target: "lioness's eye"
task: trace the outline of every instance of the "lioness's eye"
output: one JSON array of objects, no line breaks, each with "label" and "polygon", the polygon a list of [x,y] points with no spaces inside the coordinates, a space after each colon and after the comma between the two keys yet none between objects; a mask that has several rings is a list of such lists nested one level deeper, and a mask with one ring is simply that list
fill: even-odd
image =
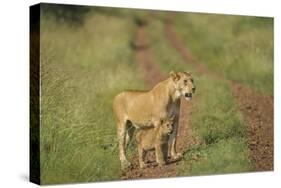
[{"label": "lioness's eye", "polygon": [[192,79],[189,80],[193,83],[195,81]]},{"label": "lioness's eye", "polygon": [[189,80],[184,80],[185,85],[188,81]]}]

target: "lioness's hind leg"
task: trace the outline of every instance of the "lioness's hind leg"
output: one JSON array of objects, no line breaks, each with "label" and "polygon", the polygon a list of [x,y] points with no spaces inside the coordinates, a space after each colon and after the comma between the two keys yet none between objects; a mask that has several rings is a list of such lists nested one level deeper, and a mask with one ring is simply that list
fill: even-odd
[{"label": "lioness's hind leg", "polygon": [[125,146],[126,147],[125,150],[128,146],[128,145],[134,134],[135,128],[131,123],[127,121],[126,124],[126,138],[124,139],[126,139],[125,143],[126,141]]},{"label": "lioness's hind leg", "polygon": [[121,165],[122,169],[128,168],[126,167],[130,166],[130,164],[126,157],[126,133],[125,135],[126,131],[126,125],[127,124],[123,123],[118,122],[117,127],[117,133],[119,145],[119,155],[121,163]]}]

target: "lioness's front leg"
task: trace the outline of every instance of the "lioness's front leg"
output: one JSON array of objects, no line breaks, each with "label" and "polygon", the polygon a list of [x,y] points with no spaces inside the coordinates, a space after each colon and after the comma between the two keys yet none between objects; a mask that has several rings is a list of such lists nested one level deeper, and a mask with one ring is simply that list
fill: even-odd
[{"label": "lioness's front leg", "polygon": [[170,156],[174,159],[178,159],[182,157],[182,154],[181,153],[177,153],[176,150],[176,141],[177,139],[178,125],[179,127],[178,122],[178,118],[175,118],[174,126],[173,127],[173,131],[171,135],[170,134],[169,143],[169,150]]}]

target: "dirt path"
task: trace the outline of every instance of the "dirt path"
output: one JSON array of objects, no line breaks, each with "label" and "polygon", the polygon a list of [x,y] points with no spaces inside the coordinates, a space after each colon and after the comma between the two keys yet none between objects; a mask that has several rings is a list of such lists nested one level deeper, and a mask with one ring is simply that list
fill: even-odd
[{"label": "dirt path", "polygon": [[[250,150],[250,157],[256,171],[264,171],[273,170],[273,102],[273,97],[260,94],[251,90],[248,86],[231,81],[229,81],[230,87],[233,94],[237,101],[239,108],[243,115],[246,121],[248,130],[248,142]],[[210,70],[205,66],[197,61],[192,55],[184,43],[176,32],[173,25],[172,18],[173,15],[170,15],[167,19],[165,23],[165,31],[167,39],[168,39],[173,47],[178,50],[178,51],[186,62],[194,67],[198,72],[200,74],[212,76],[213,78],[220,79],[226,79],[222,76]]]},{"label": "dirt path", "polygon": [[[135,54],[139,67],[140,71],[142,74],[146,83],[152,87],[157,83],[167,78],[162,73],[159,67],[154,62],[148,39],[146,33],[146,26],[142,24],[139,28],[137,32],[136,40],[134,45],[136,50]],[[146,157],[146,162],[150,164],[147,168],[143,169],[139,168],[138,160],[137,156],[133,156],[132,168],[126,172],[122,178],[125,179],[133,179],[152,178],[171,177],[177,175],[177,166],[180,165],[181,161],[173,161],[169,160],[167,165],[160,167],[156,165],[154,152],[149,152]],[[180,118],[179,127],[177,138],[177,151],[184,152],[184,149],[193,141],[190,124],[191,110],[191,103],[186,102],[185,100],[181,100]]]},{"label": "dirt path", "polygon": [[256,171],[266,171],[273,170],[273,140],[274,136],[273,131],[273,97],[259,94],[241,84],[231,82],[231,86],[232,92],[236,99],[239,105],[240,110],[244,116],[248,127],[248,142],[250,150],[250,154],[251,160],[254,165]]}]

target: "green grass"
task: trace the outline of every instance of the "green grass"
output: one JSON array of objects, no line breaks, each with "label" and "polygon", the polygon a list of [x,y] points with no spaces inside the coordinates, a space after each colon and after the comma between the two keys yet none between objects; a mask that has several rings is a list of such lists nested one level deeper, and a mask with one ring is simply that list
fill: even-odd
[{"label": "green grass", "polygon": [[186,154],[184,156],[184,164],[179,171],[178,174],[182,176],[208,175],[221,174],[230,173],[234,173],[249,172],[251,168],[249,165],[249,160],[244,155],[248,155],[247,150],[245,147],[245,142],[241,139],[236,138],[232,138],[223,141],[219,141],[218,143],[206,146],[198,146],[188,149]]},{"label": "green grass", "polygon": [[194,68],[184,62],[179,54],[170,44],[165,37],[164,28],[162,19],[155,19],[150,22],[148,33],[151,41],[155,62],[159,64],[162,70],[166,73],[172,70],[183,71],[192,71],[193,73],[197,90],[196,94],[194,98],[191,122],[193,133],[198,137],[202,144],[188,147],[187,152],[184,154],[183,163],[178,172],[179,176],[228,173],[246,172],[251,170],[251,164],[249,160],[248,148],[246,141],[246,127],[242,117],[238,110],[235,100],[232,95],[227,81],[217,80],[207,76],[199,76]]},{"label": "green grass", "polygon": [[144,89],[145,86],[140,75],[137,71],[132,52],[129,46],[132,39],[135,28],[133,21],[130,17],[114,16],[89,12],[81,25],[77,26],[61,22],[57,23],[54,19],[46,14],[43,8],[41,27],[41,115],[40,142],[41,166],[41,184],[47,184],[68,183],[94,181],[102,181],[120,179],[120,165],[119,161],[114,120],[112,112],[112,99],[118,93],[127,89]]},{"label": "green grass", "polygon": [[210,69],[224,75],[226,78],[246,84],[258,91],[268,94],[273,95],[273,19],[271,18],[240,16],[231,16],[212,14],[181,13],[176,15],[175,20],[176,29],[181,36],[185,43],[192,53],[200,62],[205,64]]}]

